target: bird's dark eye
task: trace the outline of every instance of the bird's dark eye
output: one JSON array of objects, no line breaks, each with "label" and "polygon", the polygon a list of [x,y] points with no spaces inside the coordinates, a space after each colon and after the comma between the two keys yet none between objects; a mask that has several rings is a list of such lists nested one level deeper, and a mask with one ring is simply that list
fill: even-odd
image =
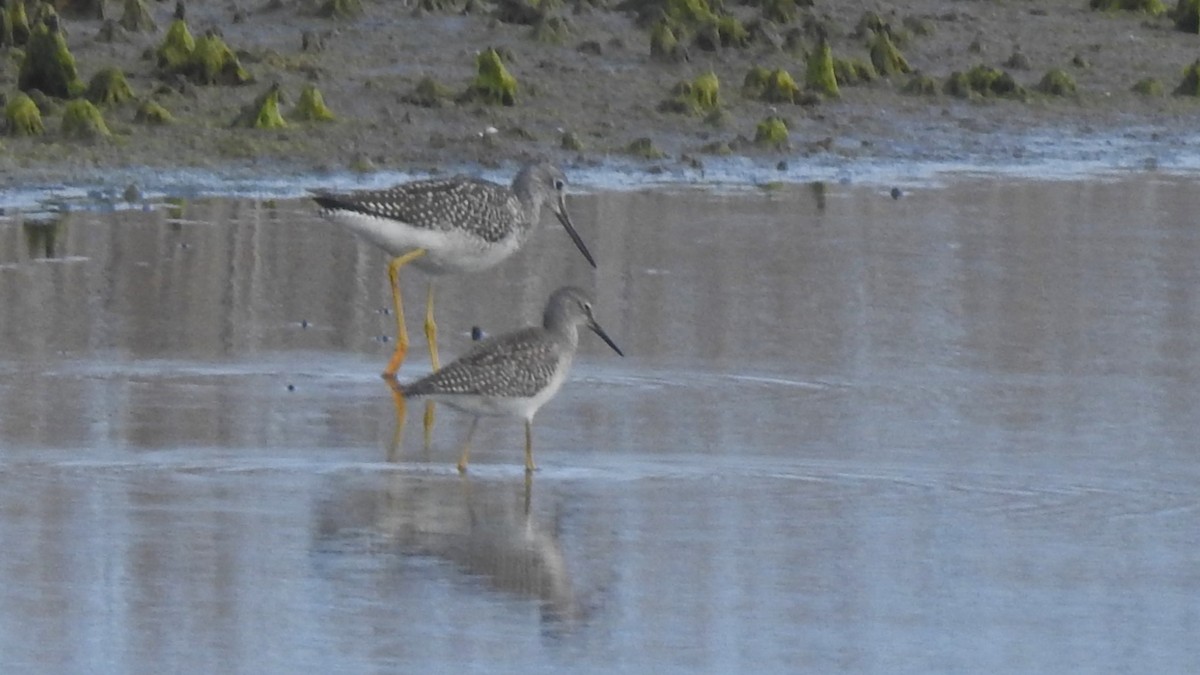
[{"label": "bird's dark eye", "polygon": [[564,181],[561,179],[555,179],[553,183],[554,189],[557,191],[561,191],[564,189],[565,185]]}]

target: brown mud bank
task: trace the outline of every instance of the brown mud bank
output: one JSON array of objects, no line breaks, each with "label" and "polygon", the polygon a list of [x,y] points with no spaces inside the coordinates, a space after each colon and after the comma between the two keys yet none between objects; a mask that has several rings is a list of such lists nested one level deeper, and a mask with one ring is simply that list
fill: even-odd
[{"label": "brown mud bank", "polygon": [[[720,166],[736,180],[741,167],[780,167],[779,180],[804,179],[796,167],[822,167],[826,174],[910,162],[952,166],[1018,165],[1034,158],[1100,162],[1116,168],[1183,164],[1178,147],[1193,140],[1191,121],[1200,106],[1187,87],[1200,36],[1180,30],[1171,14],[1093,10],[1084,0],[983,2],[915,0],[870,4],[796,0],[725,4],[695,0],[604,2],[339,2],[193,3],[182,10],[160,3],[58,3],[60,17],[32,4],[19,17],[11,0],[0,89],[7,94],[7,134],[0,149],[0,173],[5,184],[152,182],[166,170],[199,170],[237,182],[250,177],[445,170],[467,164],[496,168],[530,155],[548,156],[574,167],[686,175]],[[26,59],[60,44],[69,48],[75,71],[56,92],[43,91],[59,80],[28,80]],[[104,123],[79,134],[72,116],[82,99],[94,105]],[[22,18],[49,46],[18,44]],[[30,121],[30,99],[37,104],[40,122]]]}]

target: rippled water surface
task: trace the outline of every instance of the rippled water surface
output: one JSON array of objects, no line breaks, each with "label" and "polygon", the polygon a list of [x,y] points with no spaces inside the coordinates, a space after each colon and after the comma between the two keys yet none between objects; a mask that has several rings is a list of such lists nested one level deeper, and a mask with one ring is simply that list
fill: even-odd
[{"label": "rippled water surface", "polygon": [[[550,216],[527,249],[491,273],[440,280],[437,297],[443,359],[467,349],[472,325],[494,333],[537,320],[548,293],[567,281],[595,289],[599,320],[628,354],[623,360],[587,335],[568,384],[536,419],[537,475],[525,482],[520,421],[490,420],[481,425],[466,478],[452,468],[469,419],[440,408],[432,446],[424,449],[416,410],[400,438],[391,391],[377,378],[392,347],[384,255],[318,219],[306,203],[209,200],[120,212],[78,211],[52,219],[12,213],[0,221],[0,656],[4,673],[591,672],[1200,672],[1200,365],[1200,194],[1187,179],[1136,177],[1072,182],[966,179],[892,198],[880,189],[834,185],[717,193],[694,190],[577,195],[573,215],[601,266],[591,271]],[[414,345],[402,379],[429,370],[419,327],[426,277],[403,275]]]}]

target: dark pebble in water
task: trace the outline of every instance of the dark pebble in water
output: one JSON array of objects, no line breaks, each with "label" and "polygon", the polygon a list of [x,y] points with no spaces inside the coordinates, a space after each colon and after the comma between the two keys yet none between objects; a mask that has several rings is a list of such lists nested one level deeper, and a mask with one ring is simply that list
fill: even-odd
[{"label": "dark pebble in water", "polygon": [[293,384],[288,384],[287,386],[287,390],[290,392],[295,390],[295,385]]},{"label": "dark pebble in water", "polygon": [[384,343],[388,342],[390,338],[386,335],[382,335],[378,337],[379,342],[384,342]]},{"label": "dark pebble in water", "polygon": [[305,319],[300,321],[300,327],[305,329],[309,326],[309,322]]},{"label": "dark pebble in water", "polygon": [[484,333],[482,329],[478,326],[473,326],[471,330],[471,339],[474,341],[479,341],[484,337]]},{"label": "dark pebble in water", "polygon": [[892,199],[898,200],[903,194],[901,190],[897,187],[893,187],[890,192]]},{"label": "dark pebble in water", "polygon": [[777,163],[776,168],[779,171],[787,171],[789,167],[788,166],[788,161],[782,160]]},{"label": "dark pebble in water", "polygon": [[180,246],[183,249],[187,249],[189,248],[189,244],[185,242],[186,243],[181,243]]}]

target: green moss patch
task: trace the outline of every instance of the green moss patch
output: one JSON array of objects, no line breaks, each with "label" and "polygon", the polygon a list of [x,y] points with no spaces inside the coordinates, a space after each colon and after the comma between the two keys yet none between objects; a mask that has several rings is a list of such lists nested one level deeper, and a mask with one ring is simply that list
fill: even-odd
[{"label": "green moss patch", "polygon": [[308,84],[303,89],[296,105],[291,112],[291,118],[302,121],[322,122],[335,120],[335,114],[327,107],[319,90],[312,84]]},{"label": "green moss patch", "polygon": [[53,20],[52,25],[40,24],[35,27],[30,35],[18,75],[18,88],[23,91],[37,89],[51,96],[65,98],[76,96],[83,92],[84,86],[78,75],[75,60],[68,49],[66,41],[57,27],[57,21]]},{"label": "green moss patch", "polygon": [[585,147],[579,135],[572,131],[564,131],[560,140],[560,145],[563,150],[574,152],[583,152]]},{"label": "green moss patch", "polygon": [[105,68],[95,74],[89,83],[86,94],[87,99],[98,105],[106,105],[119,104],[134,98],[134,94],[123,72],[118,68]]},{"label": "green moss patch", "polygon": [[743,95],[772,103],[796,103],[800,96],[800,89],[792,77],[786,70],[778,69],[772,71],[759,67],[754,67],[747,74],[743,84]]},{"label": "green moss patch", "polygon": [[911,68],[903,55],[894,44],[888,30],[883,30],[876,33],[870,44],[870,61],[880,76],[885,77],[896,74],[906,74],[911,72]]},{"label": "green moss patch", "polygon": [[1046,73],[1036,88],[1038,92],[1054,96],[1074,96],[1077,92],[1077,85],[1073,78],[1064,71],[1060,69],[1052,69]]},{"label": "green moss patch", "polygon": [[26,45],[31,34],[31,30],[25,6],[23,0],[8,0],[7,12],[8,18],[8,28],[5,30],[11,30],[12,37],[11,44],[17,46],[22,46]]},{"label": "green moss patch", "polygon": [[1146,96],[1162,96],[1166,93],[1163,83],[1156,78],[1150,77],[1138,81],[1131,87],[1131,91],[1138,94]]},{"label": "green moss patch", "polygon": [[658,60],[678,62],[686,59],[686,49],[679,42],[674,32],[665,20],[656,23],[651,29],[650,38],[650,48],[651,56]]},{"label": "green moss patch", "polygon": [[782,118],[775,116],[770,116],[759,122],[756,127],[754,142],[757,146],[774,149],[786,149],[788,145],[788,126]]},{"label": "green moss patch", "polygon": [[83,139],[92,139],[111,136],[111,134],[99,110],[89,101],[85,99],[76,99],[69,102],[64,110],[61,127],[62,134],[70,138]]},{"label": "green moss patch", "polygon": [[563,44],[573,35],[573,29],[569,21],[564,17],[553,15],[551,16],[544,16],[534,23],[531,29],[530,36],[534,41],[546,44]]},{"label": "green moss patch", "polygon": [[249,105],[245,107],[235,119],[232,126],[244,128],[263,129],[282,129],[288,126],[280,114],[279,109],[281,92],[280,85],[276,83]]},{"label": "green moss patch", "polygon": [[195,42],[184,19],[178,17],[171,24],[163,41],[156,50],[156,59],[158,67],[168,73],[183,72],[188,66],[195,47]]},{"label": "green moss patch", "polygon": [[131,32],[156,32],[158,27],[143,0],[125,0],[122,15],[118,22],[121,27]]},{"label": "green moss patch", "polygon": [[452,101],[454,94],[452,90],[438,82],[431,77],[425,76],[418,83],[410,93],[403,98],[405,102],[423,107],[440,107]]},{"label": "green moss patch", "polygon": [[192,81],[201,84],[241,85],[251,81],[250,75],[242,66],[236,55],[220,37],[214,33],[209,33],[196,42],[187,67],[184,71]]},{"label": "green moss patch", "polygon": [[626,148],[626,153],[644,159],[652,160],[665,158],[666,154],[655,146],[650,138],[644,137],[633,140]]},{"label": "green moss patch", "polygon": [[518,86],[516,78],[512,76],[505,67],[499,54],[495,49],[489,48],[476,57],[477,75],[466,93],[468,98],[490,104],[509,106],[515,105]]},{"label": "green moss patch", "polygon": [[1146,13],[1152,16],[1159,16],[1166,13],[1167,9],[1161,0],[1090,0],[1089,5],[1091,9],[1103,11],[1126,11]]},{"label": "green moss patch", "polygon": [[360,16],[363,12],[363,8],[361,0],[326,0],[320,7],[317,12],[318,15],[325,18],[342,19],[348,19]]},{"label": "green moss patch", "polygon": [[659,111],[683,114],[701,115],[718,109],[720,105],[719,96],[719,81],[715,73],[710,72],[696,78],[693,82],[681,81],[672,88],[671,97],[663,101],[658,107]]},{"label": "green moss patch", "polygon": [[806,67],[805,86],[807,90],[823,96],[836,97],[840,95],[834,70],[832,52],[828,40],[823,37],[816,48],[809,54]]},{"label": "green moss patch", "polygon": [[159,104],[148,99],[140,104],[135,114],[134,120],[136,123],[154,126],[158,126],[170,124],[175,120],[168,110]]},{"label": "green moss patch", "polygon": [[1178,0],[1173,16],[1175,21],[1176,28],[1182,31],[1192,33],[1200,33],[1200,0]]},{"label": "green moss patch", "polygon": [[857,59],[834,59],[834,74],[839,86],[851,86],[871,82],[877,78],[877,72],[871,64]]},{"label": "green moss patch", "polygon": [[1200,96],[1200,58],[1184,69],[1182,80],[1173,92],[1177,96],[1188,96],[1193,97]]},{"label": "green moss patch", "polygon": [[955,70],[948,78],[944,86],[944,91],[948,94],[964,98],[983,97],[999,97],[1024,99],[1028,93],[1006,71],[983,65],[979,65],[964,73]]},{"label": "green moss patch", "polygon": [[8,103],[5,108],[5,116],[7,123],[8,134],[12,136],[27,136],[40,135],[45,131],[40,111],[32,99],[26,93],[17,93]]},{"label": "green moss patch", "polygon": [[930,96],[937,95],[939,88],[937,82],[931,77],[919,73],[914,75],[909,80],[901,89],[902,93],[911,95]]}]

